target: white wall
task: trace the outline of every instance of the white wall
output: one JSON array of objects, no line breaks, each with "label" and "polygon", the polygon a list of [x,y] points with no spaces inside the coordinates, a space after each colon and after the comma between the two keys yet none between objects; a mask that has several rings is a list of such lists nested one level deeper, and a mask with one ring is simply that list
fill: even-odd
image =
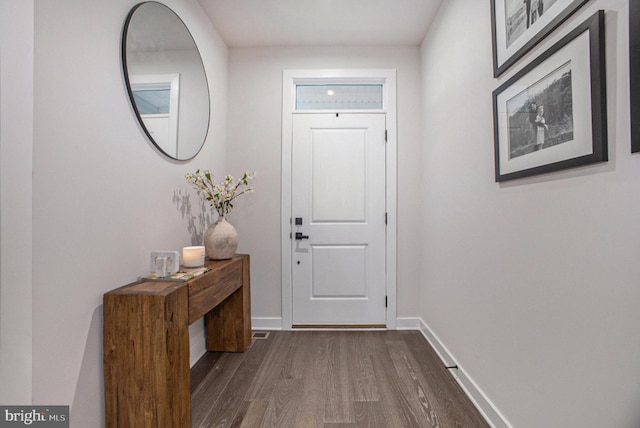
[{"label": "white wall", "polygon": [[[200,168],[224,169],[225,163],[227,84],[227,49],[195,1],[181,0],[164,1],[188,24],[202,53],[210,85],[212,108],[211,128],[204,150],[190,162],[172,162],[158,153],[136,123],[123,84],[119,47],[122,26],[127,13],[137,0],[90,2],[81,0],[37,1],[35,5],[35,106],[33,156],[33,402],[41,404],[70,404],[72,427],[90,427],[103,425],[102,377],[102,294],[148,273],[150,250],[177,250],[192,243],[192,233],[189,229],[189,216],[184,214],[185,201],[190,195],[191,215],[198,216],[198,199],[183,178],[185,173]],[[192,339],[201,340],[203,327],[201,322],[192,329]],[[192,352],[203,352],[202,344]]]},{"label": "white wall", "polygon": [[16,2],[1,0],[0,6],[0,226],[0,403],[9,404],[31,403],[32,365],[31,353],[32,345],[32,274],[31,269],[32,247],[32,167],[33,105],[33,65],[34,53],[33,16],[34,4],[32,0]]},{"label": "white wall", "polygon": [[[282,69],[307,68],[396,68],[398,72],[398,316],[419,316],[442,341],[460,365],[513,426],[602,426],[631,427],[640,425],[640,381],[636,364],[640,361],[638,263],[640,156],[629,154],[627,4],[625,0],[594,0],[541,47],[547,46],[599,8],[606,8],[610,162],[499,185],[494,182],[491,91],[507,78],[492,79],[489,6],[483,2],[446,1],[420,49],[414,48],[309,48],[232,49],[227,61],[227,49],[194,1],[167,1],[190,27],[204,57],[212,96],[212,128],[205,148],[195,160],[185,163],[169,161],[156,152],[134,121],[120,74],[119,41],[123,20],[136,1],[35,0],[35,41],[29,36],[33,3],[12,4],[16,26],[2,26],[1,242],[2,272],[0,332],[2,373],[1,396],[43,404],[72,404],[72,427],[102,425],[101,294],[146,272],[150,250],[177,249],[192,242],[192,232],[180,209],[189,194],[195,216],[197,200],[184,181],[184,172],[204,168],[238,174],[247,169],[257,170],[256,193],[240,202],[230,218],[241,234],[240,251],[252,253],[252,301],[254,317],[280,317],[280,129]],[[35,45],[34,120],[31,126],[29,62]],[[7,344],[15,344],[26,359],[19,364],[8,363]],[[7,41],[24,54],[9,66],[5,60]],[[201,324],[192,329],[192,340],[202,338]],[[31,328],[31,288],[33,292],[33,324]],[[12,74],[19,69],[27,70],[21,77]],[[25,127],[7,127],[14,120]],[[9,84],[23,93],[8,92]]]},{"label": "white wall", "polygon": [[416,267],[420,259],[420,242],[413,232],[420,221],[419,202],[415,197],[420,180],[420,108],[419,51],[417,47],[339,47],[275,48],[234,48],[230,50],[229,81],[229,141],[227,149],[229,172],[239,175],[245,170],[257,170],[257,176],[253,183],[256,190],[249,198],[240,202],[229,218],[239,231],[240,239],[239,251],[250,253],[252,257],[252,316],[261,322],[273,322],[278,325],[281,314],[281,276],[280,229],[282,73],[284,69],[359,68],[397,68],[398,107],[398,316],[417,316],[418,308],[413,297],[418,294],[419,272]]},{"label": "white wall", "polygon": [[[488,2],[445,1],[422,46],[424,177],[420,195],[424,203],[421,317],[461,366],[514,427],[640,427],[640,336],[637,331],[640,324],[640,263],[640,199],[640,156],[630,154],[627,0],[592,1],[540,47],[544,49],[600,8],[606,10],[606,37],[609,162],[500,184],[494,183],[492,92],[514,72],[500,79],[492,79],[490,17]],[[533,58],[534,53],[517,65],[516,70]]]}]

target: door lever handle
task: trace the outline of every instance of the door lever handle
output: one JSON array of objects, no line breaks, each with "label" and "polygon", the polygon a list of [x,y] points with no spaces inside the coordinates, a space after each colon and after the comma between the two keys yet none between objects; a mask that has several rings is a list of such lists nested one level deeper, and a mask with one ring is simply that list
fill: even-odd
[{"label": "door lever handle", "polygon": [[295,238],[296,240],[309,239],[309,237],[308,235],[304,235],[300,232],[296,232],[295,234]]}]

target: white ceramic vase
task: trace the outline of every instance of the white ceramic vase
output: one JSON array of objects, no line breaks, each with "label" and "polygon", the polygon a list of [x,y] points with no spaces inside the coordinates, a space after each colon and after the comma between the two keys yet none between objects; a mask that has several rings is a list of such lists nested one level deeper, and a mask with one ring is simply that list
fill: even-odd
[{"label": "white ceramic vase", "polygon": [[238,235],[236,229],[227,221],[225,217],[220,216],[217,221],[206,230],[204,236],[204,242],[206,254],[209,259],[216,260],[223,260],[232,258],[235,254],[238,243]]}]

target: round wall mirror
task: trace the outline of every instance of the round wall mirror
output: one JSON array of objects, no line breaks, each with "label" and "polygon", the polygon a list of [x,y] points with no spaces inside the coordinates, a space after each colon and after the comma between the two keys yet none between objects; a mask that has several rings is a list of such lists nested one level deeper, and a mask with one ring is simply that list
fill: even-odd
[{"label": "round wall mirror", "polygon": [[209,128],[210,105],[208,85],[202,60],[196,45],[189,31],[181,19],[170,8],[160,3],[151,1],[138,4],[131,10],[125,22],[122,38],[122,63],[127,90],[135,113],[144,131],[153,144],[163,153],[174,159],[185,160],[193,158],[202,148]]}]

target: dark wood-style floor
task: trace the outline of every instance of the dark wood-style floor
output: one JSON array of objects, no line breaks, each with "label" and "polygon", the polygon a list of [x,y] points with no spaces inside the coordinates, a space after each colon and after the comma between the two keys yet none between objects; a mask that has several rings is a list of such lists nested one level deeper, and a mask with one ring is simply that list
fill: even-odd
[{"label": "dark wood-style floor", "polygon": [[415,331],[270,331],[268,339],[254,339],[247,352],[238,354],[209,352],[191,370],[193,427],[275,427],[282,428],[377,427],[384,428],[425,427],[489,427],[421,334]]}]

